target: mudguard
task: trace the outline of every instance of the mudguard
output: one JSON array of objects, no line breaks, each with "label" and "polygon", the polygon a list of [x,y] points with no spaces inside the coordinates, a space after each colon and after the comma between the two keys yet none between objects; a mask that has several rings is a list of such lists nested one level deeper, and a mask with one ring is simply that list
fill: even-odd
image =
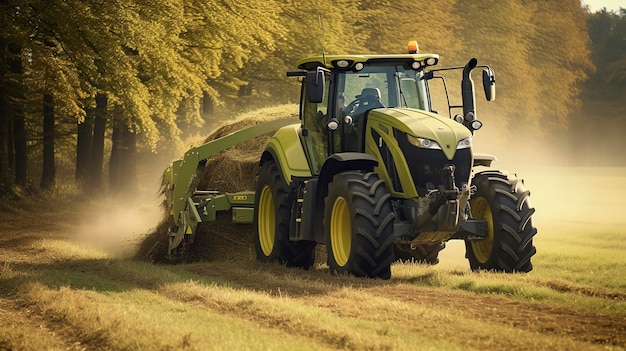
[{"label": "mudguard", "polygon": [[299,134],[300,124],[293,124],[279,129],[270,139],[267,144],[264,152],[261,158],[260,164],[273,158],[278,165],[287,184],[291,184],[293,177],[311,177],[311,173]]}]

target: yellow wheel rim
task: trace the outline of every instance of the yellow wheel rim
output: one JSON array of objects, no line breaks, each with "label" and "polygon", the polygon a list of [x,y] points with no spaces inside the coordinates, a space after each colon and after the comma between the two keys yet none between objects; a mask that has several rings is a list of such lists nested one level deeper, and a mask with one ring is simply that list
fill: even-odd
[{"label": "yellow wheel rim", "polygon": [[330,230],[330,237],[332,252],[336,263],[341,267],[346,265],[350,256],[352,235],[351,231],[350,214],[346,201],[343,197],[338,197],[334,202],[331,213]]},{"label": "yellow wheel rim", "polygon": [[472,215],[477,219],[485,220],[487,224],[487,237],[481,240],[471,242],[473,252],[477,260],[481,263],[486,263],[491,255],[494,239],[494,234],[493,215],[489,205],[485,198],[479,197],[471,201]]},{"label": "yellow wheel rim", "polygon": [[269,186],[265,185],[262,190],[259,198],[257,219],[258,223],[258,233],[260,245],[263,252],[266,256],[270,255],[273,249],[275,237],[275,208],[273,196]]}]

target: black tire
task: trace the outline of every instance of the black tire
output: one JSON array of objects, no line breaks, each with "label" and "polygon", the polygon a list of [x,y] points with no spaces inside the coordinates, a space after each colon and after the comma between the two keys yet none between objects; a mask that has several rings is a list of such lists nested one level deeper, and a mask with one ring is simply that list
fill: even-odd
[{"label": "black tire", "polygon": [[385,187],[384,181],[379,179],[377,173],[346,172],[335,175],[329,186],[325,204],[324,221],[328,262],[332,274],[346,274],[363,277],[389,279],[391,275],[390,265],[394,261],[393,244],[394,239],[393,230],[394,213],[390,201],[391,197]]},{"label": "black tire", "polygon": [[532,270],[531,257],[537,252],[532,241],[537,232],[532,223],[532,216],[535,211],[530,204],[529,198],[530,192],[525,189],[522,180],[513,175],[508,175],[498,171],[487,171],[476,174],[471,183],[478,188],[470,201],[473,218],[486,220],[488,227],[488,238],[476,241],[466,241],[466,255],[472,270],[492,270],[506,272],[528,272]]},{"label": "black tire", "polygon": [[394,245],[394,252],[396,260],[405,263],[420,263],[434,265],[439,264],[439,257],[438,259],[439,252],[445,248],[445,243],[427,244],[397,244]]},{"label": "black tire", "polygon": [[278,262],[290,267],[299,267],[307,269],[313,265],[315,257],[315,241],[290,241],[289,236],[291,213],[291,209],[295,199],[295,192],[291,190],[284,180],[282,174],[274,162],[270,161],[260,165],[256,189],[254,225],[255,231],[255,247],[257,259],[264,262]]}]

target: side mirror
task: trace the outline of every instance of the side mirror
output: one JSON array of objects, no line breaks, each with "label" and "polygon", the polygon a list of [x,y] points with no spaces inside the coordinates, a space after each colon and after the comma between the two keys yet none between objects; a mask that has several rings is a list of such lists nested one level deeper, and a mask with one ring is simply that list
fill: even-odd
[{"label": "side mirror", "polygon": [[306,73],[306,84],[307,98],[310,103],[321,103],[323,100],[323,96],[325,88],[325,81],[324,72],[319,69],[315,71],[310,71]]},{"label": "side mirror", "polygon": [[483,86],[487,102],[488,101],[494,101],[496,96],[495,83],[495,75],[494,71],[490,68],[484,68],[483,71],[483,78],[482,76]]}]

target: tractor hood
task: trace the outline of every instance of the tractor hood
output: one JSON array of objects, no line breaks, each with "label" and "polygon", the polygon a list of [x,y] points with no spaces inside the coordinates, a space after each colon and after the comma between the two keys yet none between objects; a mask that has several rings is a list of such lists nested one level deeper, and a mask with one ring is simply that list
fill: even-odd
[{"label": "tractor hood", "polygon": [[467,138],[471,138],[472,134],[469,129],[454,120],[421,110],[404,108],[382,108],[369,111],[368,121],[371,125],[381,127],[385,129],[389,127],[414,137],[436,142],[440,147],[447,159],[451,160],[454,156],[459,142]]}]

